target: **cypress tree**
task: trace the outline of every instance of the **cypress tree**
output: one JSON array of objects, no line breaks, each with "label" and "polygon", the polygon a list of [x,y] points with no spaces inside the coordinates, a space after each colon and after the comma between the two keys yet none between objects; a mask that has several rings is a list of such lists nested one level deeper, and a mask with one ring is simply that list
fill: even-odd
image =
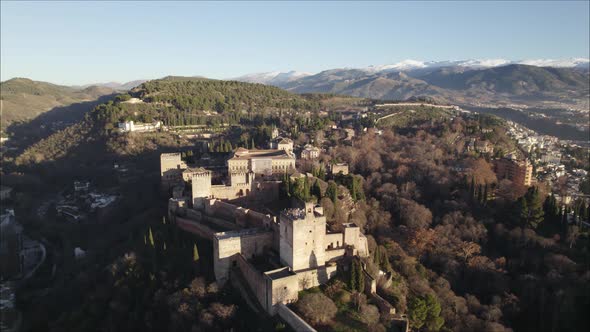
[{"label": "cypress tree", "polygon": [[357,290],[361,292],[363,292],[365,288],[365,278],[362,265],[361,262],[357,262],[357,268],[358,270],[357,277],[358,275],[357,288],[358,286]]},{"label": "cypress tree", "polygon": [[353,260],[351,266],[349,285],[350,290],[353,291],[357,289],[357,281],[358,275],[357,277],[358,272],[356,268],[356,260]]},{"label": "cypress tree", "polygon": [[151,246],[154,247],[155,247],[155,243],[153,235],[151,228],[150,226],[149,229],[149,241]]},{"label": "cypress tree", "polygon": [[470,195],[470,199],[473,199],[475,196],[475,180],[473,175],[472,177],[469,189]]},{"label": "cypress tree", "polygon": [[480,204],[483,203],[483,194],[482,185],[480,185],[482,184],[478,185],[477,196],[477,200]]},{"label": "cypress tree", "polygon": [[528,219],[528,215],[529,213],[528,208],[527,201],[524,197],[520,197],[517,203],[518,205],[518,210],[519,216],[518,218],[520,223],[526,223]]}]

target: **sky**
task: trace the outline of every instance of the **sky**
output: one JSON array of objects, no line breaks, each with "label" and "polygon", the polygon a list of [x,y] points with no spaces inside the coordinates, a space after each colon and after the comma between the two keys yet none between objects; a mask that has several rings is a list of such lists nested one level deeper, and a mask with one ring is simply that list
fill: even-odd
[{"label": "sky", "polygon": [[250,73],[293,70],[313,72],[334,68],[361,67],[394,63],[407,59],[430,61],[493,58],[513,60],[548,58],[590,57],[589,1],[567,2],[504,2],[433,2],[352,2],[268,2],[127,2],[74,2],[16,2],[1,0],[0,80],[19,77],[70,85],[155,78],[172,75],[230,78]]}]

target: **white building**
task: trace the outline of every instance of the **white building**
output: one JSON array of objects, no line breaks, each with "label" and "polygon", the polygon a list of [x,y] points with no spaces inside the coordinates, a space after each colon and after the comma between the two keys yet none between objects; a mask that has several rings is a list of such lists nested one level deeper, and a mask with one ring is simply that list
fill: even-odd
[{"label": "white building", "polygon": [[301,153],[301,159],[309,160],[313,160],[319,158],[320,154],[320,149],[311,145],[307,144],[304,148]]},{"label": "white building", "polygon": [[119,131],[122,133],[127,132],[151,132],[160,129],[162,125],[161,121],[156,121],[150,124],[148,123],[134,123],[134,121],[125,121],[118,124]]}]

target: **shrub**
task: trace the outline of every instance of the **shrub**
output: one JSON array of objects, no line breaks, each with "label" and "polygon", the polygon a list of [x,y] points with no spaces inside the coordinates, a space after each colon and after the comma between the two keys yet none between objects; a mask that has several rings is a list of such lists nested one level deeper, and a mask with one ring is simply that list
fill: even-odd
[{"label": "shrub", "polygon": [[312,324],[326,324],[337,314],[337,308],[333,301],[322,293],[313,293],[311,294],[307,293],[295,305],[297,310]]}]

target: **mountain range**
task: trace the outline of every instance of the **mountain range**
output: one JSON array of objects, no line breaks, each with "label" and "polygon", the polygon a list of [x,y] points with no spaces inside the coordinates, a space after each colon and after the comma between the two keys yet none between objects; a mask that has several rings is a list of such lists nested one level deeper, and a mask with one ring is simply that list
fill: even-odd
[{"label": "mountain range", "polygon": [[276,72],[247,75],[236,78],[236,80],[274,85],[295,93],[330,93],[387,100],[396,99],[407,99],[413,97],[430,97],[440,102],[474,105],[523,105],[541,107],[573,107],[588,110],[589,84],[589,59],[575,58],[563,60],[535,60],[509,61],[501,59],[424,62],[412,60],[403,61],[395,64],[362,68],[347,68],[326,70],[316,74],[312,74],[293,71],[284,73]]}]

